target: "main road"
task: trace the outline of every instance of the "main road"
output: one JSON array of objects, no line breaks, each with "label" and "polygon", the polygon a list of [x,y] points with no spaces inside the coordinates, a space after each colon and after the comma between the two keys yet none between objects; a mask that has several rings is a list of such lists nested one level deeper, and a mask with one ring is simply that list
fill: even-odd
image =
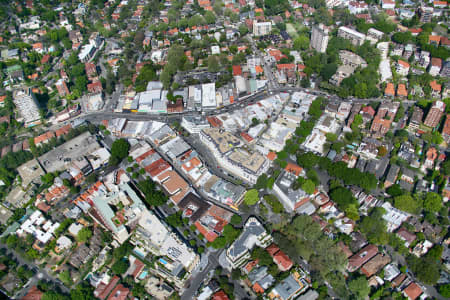
[{"label": "main road", "polygon": [[181,296],[181,300],[189,300],[194,299],[194,296],[203,282],[205,282],[209,273],[217,268],[219,264],[218,258],[224,249],[212,252],[211,251],[208,257],[208,264],[206,268],[202,271],[198,273],[192,278],[187,281],[187,288],[183,292]]}]

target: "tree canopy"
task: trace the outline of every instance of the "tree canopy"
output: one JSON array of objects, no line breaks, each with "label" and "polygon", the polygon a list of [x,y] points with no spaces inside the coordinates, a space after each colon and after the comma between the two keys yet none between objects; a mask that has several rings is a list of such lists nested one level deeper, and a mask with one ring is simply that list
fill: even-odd
[{"label": "tree canopy", "polygon": [[421,208],[421,204],[419,200],[420,199],[414,198],[410,195],[406,194],[402,195],[401,195],[394,198],[394,206],[399,209],[403,211],[408,212],[413,214],[417,214],[419,209]]},{"label": "tree canopy", "polygon": [[257,190],[255,189],[251,189],[247,191],[244,196],[244,201],[246,205],[252,205],[256,204],[259,200],[259,195]]},{"label": "tree canopy", "polygon": [[127,140],[122,138],[115,140],[112,144],[111,148],[111,152],[110,163],[113,165],[118,165],[122,160],[128,156],[128,154],[130,146]]}]

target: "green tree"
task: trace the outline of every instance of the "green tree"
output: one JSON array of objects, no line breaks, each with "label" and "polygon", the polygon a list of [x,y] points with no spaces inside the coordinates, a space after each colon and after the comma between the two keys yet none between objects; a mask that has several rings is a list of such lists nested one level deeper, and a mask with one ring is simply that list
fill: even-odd
[{"label": "green tree", "polygon": [[346,208],[345,213],[345,215],[349,218],[355,221],[358,221],[360,218],[358,210],[356,206],[357,205],[351,204]]},{"label": "green tree", "polygon": [[242,217],[240,215],[234,214],[231,218],[230,222],[231,224],[237,226],[235,225],[240,225],[242,222]]},{"label": "green tree", "polygon": [[440,285],[439,288],[439,292],[442,296],[446,298],[450,298],[450,284],[448,283],[446,284]]},{"label": "green tree", "polygon": [[210,11],[206,11],[205,15],[204,16],[205,20],[207,24],[213,24],[217,21],[216,20],[214,13]]},{"label": "green tree", "polygon": [[208,71],[211,72],[216,72],[220,71],[220,66],[217,57],[213,55],[212,55],[208,57]]},{"label": "green tree", "polygon": [[61,294],[60,294],[52,290],[49,290],[45,292],[42,297],[41,300],[64,300],[68,298],[65,295]]},{"label": "green tree", "polygon": [[225,224],[222,234],[223,236],[226,240],[227,244],[231,244],[239,235],[240,234],[240,230],[234,228],[231,224],[227,224],[226,226]]},{"label": "green tree", "polygon": [[258,260],[258,264],[264,266],[268,266],[272,264],[273,262],[273,260],[269,253],[264,249],[259,247],[255,247],[252,251],[251,254],[251,258],[254,260]]},{"label": "green tree", "polygon": [[87,227],[84,227],[78,232],[77,239],[78,242],[82,242],[83,243],[88,241],[92,235],[92,231]]},{"label": "green tree", "polygon": [[212,243],[211,246],[216,249],[223,249],[227,245],[227,241],[224,236],[219,236],[221,237],[217,237]]},{"label": "green tree", "polygon": [[59,278],[65,285],[70,286],[71,286],[73,282],[69,271],[67,269],[59,274]]},{"label": "green tree", "polygon": [[111,152],[110,163],[114,165],[115,165],[119,164],[122,160],[128,156],[128,154],[130,146],[127,140],[126,140],[122,138],[121,139],[115,140],[112,144],[111,148]]},{"label": "green tree", "polygon": [[121,275],[125,273],[129,267],[129,261],[125,259],[119,259],[112,265],[111,270],[117,275]]},{"label": "green tree", "polygon": [[326,136],[327,141],[331,142],[335,142],[337,139],[337,135],[333,133],[327,133]]},{"label": "green tree", "polygon": [[356,206],[358,204],[356,200],[350,190],[347,189],[342,187],[339,187],[331,191],[330,196],[331,198],[338,206],[339,207],[344,210],[350,205],[352,205],[352,204]]},{"label": "green tree", "polygon": [[309,38],[305,35],[299,35],[298,37],[294,39],[294,49],[299,51],[308,49],[310,42]]},{"label": "green tree", "polygon": [[407,256],[407,262],[409,267],[416,276],[418,280],[426,284],[432,285],[436,284],[436,283],[440,276],[439,268],[439,263],[435,260],[428,257],[424,257],[418,258],[413,255]]},{"label": "green tree", "polygon": [[94,289],[90,285],[83,281],[82,283],[76,285],[70,292],[70,296],[71,300],[94,300],[95,298],[93,294]]},{"label": "green tree", "polygon": [[436,193],[432,192],[428,192],[426,196],[424,202],[424,209],[429,212],[435,212],[433,213],[439,212],[442,206],[442,200],[440,195]]},{"label": "green tree", "polygon": [[303,191],[305,191],[308,195],[314,194],[315,189],[315,185],[313,181],[309,179],[303,183],[301,187]]},{"label": "green tree", "polygon": [[394,198],[394,206],[399,209],[403,211],[408,212],[413,214],[417,214],[419,209],[420,209],[421,205],[418,200],[407,194],[403,195],[401,195]]},{"label": "green tree", "polygon": [[247,191],[244,196],[244,201],[246,205],[252,205],[256,204],[259,200],[259,195],[257,190],[255,189],[251,189]]},{"label": "green tree", "polygon": [[181,217],[181,213],[180,211],[176,213],[168,216],[166,219],[166,222],[170,225],[175,228],[180,227],[184,224],[183,223]]},{"label": "green tree", "polygon": [[370,289],[368,282],[366,278],[362,276],[360,276],[348,282],[348,287],[351,293],[358,299],[364,299],[369,295]]},{"label": "green tree", "polygon": [[387,228],[385,220],[382,218],[386,211],[382,208],[378,207],[372,210],[369,216],[364,217],[361,222],[359,226],[361,232],[366,236],[370,243],[379,244],[383,245],[388,243],[389,237],[387,233]]}]

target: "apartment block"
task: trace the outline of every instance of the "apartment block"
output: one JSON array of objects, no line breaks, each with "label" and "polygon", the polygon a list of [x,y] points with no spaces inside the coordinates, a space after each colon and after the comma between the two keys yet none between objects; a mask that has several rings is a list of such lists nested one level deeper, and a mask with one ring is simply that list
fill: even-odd
[{"label": "apartment block", "polygon": [[429,111],[424,122],[425,125],[429,127],[434,128],[439,125],[440,120],[445,110],[445,103],[441,101],[435,101]]},{"label": "apartment block", "polygon": [[364,42],[366,38],[367,37],[363,34],[347,27],[343,26],[338,29],[338,37],[340,37],[349,40],[353,45],[358,46],[362,45]]},{"label": "apartment block", "polygon": [[329,38],[329,32],[328,28],[326,28],[324,24],[320,24],[317,26],[313,26],[312,30],[311,41],[311,47],[317,51],[321,53],[325,53],[328,44]]}]

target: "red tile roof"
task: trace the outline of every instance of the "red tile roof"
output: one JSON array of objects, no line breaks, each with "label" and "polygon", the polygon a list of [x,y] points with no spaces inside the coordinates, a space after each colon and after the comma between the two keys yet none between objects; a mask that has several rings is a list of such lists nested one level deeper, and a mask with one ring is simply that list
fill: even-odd
[{"label": "red tile roof", "polygon": [[237,76],[240,75],[238,76],[242,75],[242,69],[240,65],[234,65],[233,67],[232,65],[233,72],[233,76]]},{"label": "red tile roof", "polygon": [[123,300],[127,298],[129,293],[130,293],[130,290],[121,284],[118,284],[114,290],[113,290],[108,298],[108,300]]},{"label": "red tile roof", "polygon": [[398,64],[405,68],[409,68],[410,67],[409,63],[408,63],[404,61],[399,59],[398,62]]},{"label": "red tile roof", "polygon": [[96,81],[96,82],[91,83],[87,85],[87,88],[90,93],[99,93],[103,91],[102,85],[100,81]]},{"label": "red tile roof", "polygon": [[281,271],[286,271],[293,267],[293,262],[284,252],[280,250],[274,255],[273,259],[276,264]]},{"label": "red tile roof", "polygon": [[422,293],[423,292],[422,290],[416,283],[412,282],[408,287],[403,290],[404,293],[409,299],[414,300],[418,298]]},{"label": "red tile roof", "polygon": [[36,286],[33,286],[28,292],[21,300],[41,300],[42,296],[43,296],[43,292],[39,290]]},{"label": "red tile roof", "polygon": [[207,117],[207,121],[211,124],[212,127],[217,127],[215,128],[221,127],[223,123],[222,122],[221,120],[216,117],[212,116],[213,117]]},{"label": "red tile roof", "polygon": [[370,106],[366,106],[362,108],[362,110],[364,113],[368,113],[369,114],[373,117],[375,114],[375,110]]},{"label": "red tile roof", "polygon": [[54,133],[51,131],[49,131],[45,133],[34,138],[34,142],[36,146],[37,145],[43,142],[47,141],[53,137],[54,137]]},{"label": "red tile roof", "polygon": [[408,95],[405,84],[399,84],[397,88],[397,95],[400,96],[407,97]]},{"label": "red tile roof", "polygon": [[136,260],[134,262],[135,268],[132,274],[130,275],[134,278],[136,278],[141,272],[144,269],[145,265],[142,261],[136,258]]},{"label": "red tile roof", "polygon": [[394,84],[392,83],[387,83],[384,94],[387,95],[392,96],[396,95],[395,94]]},{"label": "red tile roof", "polygon": [[296,176],[298,176],[302,171],[304,169],[299,166],[293,163],[291,163],[289,162],[285,168],[286,171],[291,173],[295,173]]},{"label": "red tile roof", "polygon": [[56,137],[59,137],[68,133],[69,133],[72,127],[71,124],[68,124],[56,130],[55,133]]},{"label": "red tile roof", "polygon": [[268,155],[267,153],[267,158],[272,161],[276,159],[277,155],[275,152],[269,151]]},{"label": "red tile roof", "polygon": [[98,286],[94,292],[94,295],[101,300],[104,300],[111,292],[117,284],[118,283],[120,279],[118,276],[114,276],[107,285],[102,284]]},{"label": "red tile roof", "polygon": [[272,243],[272,244],[268,246],[265,250],[273,257],[279,250],[280,252],[280,249],[276,244]]},{"label": "red tile roof", "polygon": [[219,291],[214,294],[213,293],[212,300],[229,300],[229,298],[225,293],[223,290],[221,290]]},{"label": "red tile roof", "polygon": [[295,70],[296,65],[294,64],[277,64],[277,70],[281,71],[282,70]]},{"label": "red tile roof", "polygon": [[41,64],[45,64],[50,60],[51,56],[48,54],[47,54],[43,56],[41,60]]},{"label": "red tile roof", "polygon": [[378,251],[378,248],[374,245],[367,245],[367,246],[363,248],[357,253],[350,257],[348,261],[348,270],[351,272],[355,271],[358,269],[366,262],[376,255]]},{"label": "red tile roof", "polygon": [[245,132],[241,132],[241,134],[240,134],[242,137],[243,138],[248,142],[250,143],[251,142],[254,140],[249,134]]}]

